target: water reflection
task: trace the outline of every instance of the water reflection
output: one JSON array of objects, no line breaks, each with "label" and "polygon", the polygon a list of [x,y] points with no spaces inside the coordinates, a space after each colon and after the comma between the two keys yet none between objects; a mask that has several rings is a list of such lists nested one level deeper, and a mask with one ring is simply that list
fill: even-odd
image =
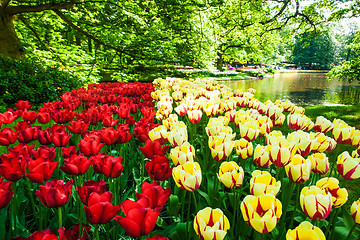
[{"label": "water reflection", "polygon": [[278,99],[283,100],[288,100],[299,105],[330,105],[334,104],[359,105],[360,99],[360,86],[359,82],[351,83],[335,80],[330,82],[328,81],[325,73],[278,73],[273,77],[260,80],[253,80],[223,81],[222,83],[234,89],[246,90],[249,88],[253,88],[257,91],[255,97],[262,101],[270,100],[274,101]]}]

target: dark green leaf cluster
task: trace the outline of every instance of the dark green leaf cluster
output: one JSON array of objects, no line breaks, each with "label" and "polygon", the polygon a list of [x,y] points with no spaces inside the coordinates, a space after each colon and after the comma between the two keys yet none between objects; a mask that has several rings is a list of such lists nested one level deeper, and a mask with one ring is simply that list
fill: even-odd
[{"label": "dark green leaf cluster", "polygon": [[45,68],[41,65],[37,63],[20,61],[5,57],[0,54],[0,104],[4,107],[11,107],[19,100],[28,100],[33,104],[38,106],[45,102],[57,100],[63,93],[68,92],[83,85],[78,80],[67,73],[57,68]]}]

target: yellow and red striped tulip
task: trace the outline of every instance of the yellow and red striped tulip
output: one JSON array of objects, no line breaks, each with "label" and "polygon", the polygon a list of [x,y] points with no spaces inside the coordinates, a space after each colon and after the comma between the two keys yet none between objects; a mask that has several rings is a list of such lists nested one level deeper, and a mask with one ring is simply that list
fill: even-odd
[{"label": "yellow and red striped tulip", "polygon": [[[208,136],[209,137],[211,136],[224,135],[224,134],[228,136],[226,138],[233,140],[235,137],[237,135],[232,133],[233,131],[231,127],[229,126],[225,126],[218,124],[212,124],[210,127],[206,127],[205,129]],[[209,126],[209,124],[207,125]]]},{"label": "yellow and red striped tulip", "polygon": [[241,166],[240,168],[237,163],[233,161],[229,162],[224,162],[220,165],[219,172],[217,176],[219,180],[226,188],[230,188],[231,189],[240,187],[242,185],[244,177],[244,171]]},{"label": "yellow and red striped tulip", "polygon": [[176,101],[178,102],[182,100],[183,96],[183,95],[182,91],[174,91],[172,94],[172,98]]},{"label": "yellow and red striped tulip", "polygon": [[170,150],[170,156],[175,166],[181,165],[187,162],[194,162],[195,154],[195,150],[193,146],[188,142],[186,142],[180,146],[175,147]]},{"label": "yellow and red striped tulip", "polygon": [[245,139],[243,138],[239,139],[241,140],[236,140],[235,143],[234,147],[238,156],[243,159],[246,159],[253,155],[253,144]]},{"label": "yellow and red striped tulip", "polygon": [[291,110],[291,114],[296,114],[294,113],[299,114],[303,114],[305,113],[305,109],[302,107],[294,105]]},{"label": "yellow and red striped tulip", "polygon": [[167,129],[167,130],[171,130],[173,127],[174,124],[175,126],[175,123],[179,122],[178,117],[178,115],[174,114],[170,114],[169,117],[163,120],[162,123]]},{"label": "yellow and red striped tulip", "polygon": [[326,139],[329,145],[327,149],[325,150],[328,152],[330,152],[335,149],[335,148],[337,144],[337,143],[333,138],[325,136]]},{"label": "yellow and red striped tulip", "polygon": [[275,196],[276,196],[279,191],[281,186],[281,182],[276,180],[274,177],[272,177],[270,173],[266,171],[265,171],[256,170],[252,172],[252,177],[250,180],[250,193],[253,195],[258,196],[266,194],[271,194]]},{"label": "yellow and red striped tulip", "polygon": [[220,106],[220,107],[223,112],[230,111],[236,109],[237,102],[233,99],[228,99],[224,101],[221,101]]},{"label": "yellow and red striped tulip", "polygon": [[310,133],[310,134],[313,138],[313,143],[312,152],[316,153],[321,152],[322,152],[326,151],[329,147],[329,142],[327,138],[324,134],[325,133]]},{"label": "yellow and red striped tulip", "polygon": [[285,166],[285,170],[288,177],[292,182],[297,183],[302,183],[308,181],[310,176],[311,170],[311,163],[310,159],[304,159],[301,155],[297,154],[295,154],[291,159],[290,163],[289,164]]},{"label": "yellow and red striped tulip", "polygon": [[223,240],[227,233],[227,230],[231,227],[228,219],[219,208],[214,209],[207,207],[198,212],[194,220],[194,228],[196,233],[201,240]]},{"label": "yellow and red striped tulip", "polygon": [[300,195],[300,205],[305,214],[310,218],[315,220],[327,218],[331,210],[332,204],[332,196],[330,193],[326,193],[326,191],[316,186],[312,186],[308,187],[304,187],[301,192]]},{"label": "yellow and red striped tulip", "polygon": [[160,142],[167,142],[167,140],[169,133],[167,131],[166,127],[162,125],[161,125],[157,127],[156,127],[149,131],[149,137],[151,141],[160,140]]},{"label": "yellow and red striped tulip", "polygon": [[278,117],[280,118],[275,119],[275,122],[274,120],[273,125],[278,127],[282,126],[285,121],[286,116],[283,114],[282,114]]},{"label": "yellow and red striped tulip", "polygon": [[237,103],[237,107],[238,106],[242,108],[245,108],[248,104],[249,103],[249,99],[244,97],[237,97],[236,99]]},{"label": "yellow and red striped tulip", "polygon": [[360,147],[360,130],[355,130],[353,136],[352,135],[352,140],[351,142],[352,146],[356,147]]},{"label": "yellow and red striped tulip", "polygon": [[168,140],[172,147],[175,147],[180,146],[186,142],[188,142],[188,137],[186,128],[180,127],[176,127],[170,131],[168,136]]},{"label": "yellow and red striped tulip", "polygon": [[287,119],[288,125],[290,129],[299,130],[307,130],[307,131],[311,130],[314,125],[314,123],[306,116],[302,114],[295,113],[293,114],[289,114]]},{"label": "yellow and red striped tulip", "polygon": [[235,110],[228,111],[225,113],[225,117],[229,119],[230,122],[235,122],[235,120],[236,110],[234,109]]},{"label": "yellow and red striped tulip", "polygon": [[259,135],[260,131],[259,125],[257,121],[251,118],[243,124],[240,124],[239,126],[241,138],[245,138],[246,140],[251,141],[255,140]]},{"label": "yellow and red striped tulip", "polygon": [[287,139],[294,142],[297,146],[298,152],[301,156],[305,156],[309,154],[310,153],[312,149],[314,144],[313,141],[313,136],[308,133],[301,130],[299,130],[289,134],[287,137]]},{"label": "yellow and red striped tulip", "polygon": [[348,199],[348,193],[346,189],[344,188],[340,188],[339,185],[339,180],[335,178],[331,177],[326,177],[317,181],[316,186],[326,191],[326,193],[330,193],[332,196],[332,207],[334,208],[338,208],[345,204]]},{"label": "yellow and red striped tulip", "polygon": [[252,227],[257,231],[261,233],[267,233],[272,231],[275,227],[282,213],[282,204],[274,195],[270,194],[264,194],[266,195],[256,196],[250,195],[246,196],[241,204],[241,209],[242,215],[245,221]]},{"label": "yellow and red striped tulip", "polygon": [[195,124],[200,122],[202,115],[202,111],[200,110],[188,110],[187,113],[189,120],[191,123],[195,123]]},{"label": "yellow and red striped tulip", "polygon": [[257,145],[254,151],[254,161],[258,166],[262,168],[266,168],[270,166],[272,163],[269,158],[269,153],[268,146],[265,146]]},{"label": "yellow and red striped tulip", "polygon": [[259,130],[260,130],[260,134],[264,135],[265,136],[267,134],[271,131],[273,127],[273,123],[270,118],[269,118],[265,116],[262,116],[257,119],[257,120],[260,127]]},{"label": "yellow and red striped tulip", "polygon": [[308,157],[308,158],[311,162],[311,167],[313,172],[321,175],[325,174],[328,172],[330,164],[328,158],[325,153],[315,153],[309,156]]},{"label": "yellow and red striped tulip", "polygon": [[324,234],[321,229],[317,227],[312,225],[311,223],[307,221],[303,221],[301,224],[294,229],[293,230],[289,229],[286,235],[286,240],[326,240],[326,238]]},{"label": "yellow and red striped tulip", "polygon": [[333,137],[336,141],[337,143],[342,144],[346,144],[351,143],[355,130],[355,128],[350,126],[346,124],[339,124],[335,125],[334,123],[334,127],[332,131]]},{"label": "yellow and red striped tulip", "polygon": [[[235,124],[238,128],[241,124],[245,124],[245,122],[253,120],[251,119],[251,116],[248,114],[249,113],[243,110],[240,110],[235,113]],[[252,120],[250,120],[248,119],[250,119]]]},{"label": "yellow and red striped tulip", "polygon": [[256,110],[261,114],[265,114],[271,106],[265,104],[260,102],[257,107]]},{"label": "yellow and red striped tulip", "polygon": [[360,200],[359,198],[356,202],[355,200],[351,206],[350,212],[352,216],[353,220],[354,218],[355,223],[360,225]]},{"label": "yellow and red striped tulip", "polygon": [[249,99],[248,103],[247,104],[248,108],[257,109],[260,104],[259,100],[254,98],[253,99]]},{"label": "yellow and red striped tulip", "polygon": [[351,157],[349,153],[346,151],[344,152],[338,156],[337,163],[337,169],[338,171],[345,179],[350,180],[356,179],[360,177],[360,158],[355,158]]},{"label": "yellow and red striped tulip", "polygon": [[222,136],[210,136],[209,139],[209,147],[211,151],[212,156],[215,161],[221,161],[227,158],[231,153],[234,147],[235,143],[235,142]]},{"label": "yellow and red striped tulip", "polygon": [[174,109],[177,114],[181,116],[185,116],[187,113],[187,105],[185,104],[181,104],[176,107]]},{"label": "yellow and red striped tulip", "polygon": [[268,139],[269,155],[271,162],[275,164],[277,167],[281,167],[285,166],[290,163],[291,159],[295,154],[297,150],[295,143],[289,141],[284,137],[269,137]]},{"label": "yellow and red striped tulip", "polygon": [[216,102],[209,102],[203,107],[204,113],[207,115],[205,116],[211,117],[216,116],[218,113],[220,108],[220,104],[218,102],[214,103]]},{"label": "yellow and red striped tulip", "polygon": [[172,175],[174,180],[176,184],[180,189],[184,189],[187,191],[192,192],[196,190],[200,186],[202,179],[202,174],[200,166],[197,162],[187,162],[182,165],[178,165],[178,166],[173,168]]},{"label": "yellow and red striped tulip", "polygon": [[332,122],[324,117],[322,116],[318,116],[316,119],[314,126],[314,129],[315,131],[325,133],[332,130],[334,126]]},{"label": "yellow and red striped tulip", "polygon": [[292,111],[295,106],[291,101],[287,100],[286,100],[283,105],[284,111],[287,112],[292,112]]}]

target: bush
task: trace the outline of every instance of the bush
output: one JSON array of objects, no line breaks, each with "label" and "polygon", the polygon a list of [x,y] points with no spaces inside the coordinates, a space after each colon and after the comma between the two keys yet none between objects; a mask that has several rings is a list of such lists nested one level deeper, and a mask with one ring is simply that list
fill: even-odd
[{"label": "bush", "polygon": [[61,95],[74,89],[80,87],[82,83],[67,73],[57,68],[45,68],[39,64],[23,61],[11,59],[0,55],[0,102],[1,108],[11,107],[19,100],[28,100],[33,104],[38,106],[45,102],[58,100]]}]

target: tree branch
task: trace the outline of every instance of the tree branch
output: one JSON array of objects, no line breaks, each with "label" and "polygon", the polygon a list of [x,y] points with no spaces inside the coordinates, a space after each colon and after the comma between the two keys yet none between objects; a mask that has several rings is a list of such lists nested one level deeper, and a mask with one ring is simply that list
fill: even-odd
[{"label": "tree branch", "polygon": [[66,3],[60,4],[44,4],[31,6],[29,5],[9,6],[6,10],[7,14],[12,15],[31,12],[40,12],[48,10],[52,10],[65,9],[72,7],[74,4],[75,3],[74,0],[69,0],[71,1]]},{"label": "tree branch", "polygon": [[62,66],[66,66],[66,63],[50,48],[43,42],[39,35],[34,28],[30,26],[26,19],[20,14],[19,14],[18,18],[22,21],[27,28],[30,29],[38,40],[41,45],[48,51],[49,51],[54,54],[57,59],[64,65]]},{"label": "tree branch", "polygon": [[106,47],[114,50],[118,52],[123,53],[134,58],[140,58],[138,57],[133,55],[117,47],[115,47],[106,43],[89,33],[77,26],[68,19],[60,10],[56,9],[52,10],[65,22],[72,28],[78,32],[84,35],[93,40],[93,41]]}]

